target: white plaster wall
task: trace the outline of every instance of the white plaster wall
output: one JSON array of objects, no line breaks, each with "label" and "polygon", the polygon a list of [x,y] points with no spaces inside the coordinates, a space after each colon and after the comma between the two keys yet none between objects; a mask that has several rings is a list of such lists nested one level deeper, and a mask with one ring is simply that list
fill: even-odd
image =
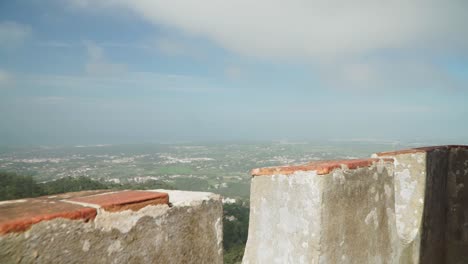
[{"label": "white plaster wall", "polygon": [[254,177],[251,184],[249,235],[243,260],[244,264],[265,263],[318,263],[319,258],[321,221],[320,214],[322,198],[322,178],[314,172],[298,172],[292,175],[278,175]]}]

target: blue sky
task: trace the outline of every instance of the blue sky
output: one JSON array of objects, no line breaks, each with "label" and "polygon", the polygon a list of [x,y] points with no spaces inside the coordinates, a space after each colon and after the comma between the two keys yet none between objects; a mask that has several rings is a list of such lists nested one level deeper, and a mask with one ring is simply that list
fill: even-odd
[{"label": "blue sky", "polygon": [[432,140],[442,143],[468,143],[468,32],[465,15],[468,11],[466,1],[417,0],[413,1],[331,1],[316,0],[270,1],[203,1],[115,0],[101,1],[75,0],[1,1],[0,9],[0,144],[60,144],[232,140],[268,140],[377,139],[411,141]]}]

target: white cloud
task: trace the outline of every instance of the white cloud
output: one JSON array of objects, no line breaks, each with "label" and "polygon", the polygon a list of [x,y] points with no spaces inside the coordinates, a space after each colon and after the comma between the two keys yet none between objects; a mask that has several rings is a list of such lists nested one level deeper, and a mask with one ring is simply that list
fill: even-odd
[{"label": "white cloud", "polygon": [[[250,1],[246,0],[228,1],[209,0],[201,1],[196,0],[178,1],[152,0],[112,0],[100,5],[123,7],[129,8],[155,24],[171,26],[192,34],[207,36],[228,48],[243,54],[278,58],[301,57],[325,58],[341,55],[372,52],[373,50],[412,47],[420,45],[441,48],[448,45],[467,48],[468,40],[468,29],[465,25],[468,2],[455,0],[449,2],[442,0],[399,0],[387,1],[365,0],[350,1],[332,0],[293,0],[289,1],[269,0]],[[77,2],[82,6],[94,6],[93,2],[82,0]]]},{"label": "white cloud", "polygon": [[35,97],[34,100],[36,103],[50,105],[59,104],[64,102],[68,99],[64,97],[52,96],[38,96],[40,97]]},{"label": "white cloud", "polygon": [[16,45],[21,44],[24,40],[30,36],[31,32],[31,28],[28,26],[17,23],[15,22],[7,21],[5,22],[0,22],[0,47],[13,47]]},{"label": "white cloud", "polygon": [[75,43],[59,41],[46,41],[42,42],[38,42],[37,45],[42,47],[57,48],[71,48],[77,46],[77,44]]},{"label": "white cloud", "polygon": [[127,69],[126,65],[122,64],[111,63],[107,61],[104,55],[103,49],[92,41],[85,41],[84,43],[86,48],[89,60],[85,66],[85,70],[87,74],[99,76],[120,75],[126,73]]},{"label": "white cloud", "polygon": [[[394,0],[390,1],[368,0],[345,1],[341,0],[293,0],[289,1],[271,0],[259,0],[255,1],[243,0],[230,1],[206,0],[167,1],[163,0],[112,0],[97,4],[93,1],[85,0],[73,0],[79,6],[93,9],[114,7],[131,10],[153,24],[173,28],[192,36],[203,36],[234,52],[244,55],[277,60],[297,60],[311,64],[327,77],[329,68],[331,74],[339,72],[334,78],[340,77],[342,82],[350,81],[357,86],[363,85],[370,86],[395,79],[410,78],[407,82],[423,88],[429,84],[424,78],[420,78],[419,69],[413,69],[415,75],[407,74],[403,70],[393,69],[390,74],[378,71],[390,69],[395,63],[384,58],[376,59],[372,57],[377,53],[391,51],[401,54],[412,54],[410,60],[419,60],[417,68],[430,72],[438,68],[420,59],[443,54],[468,54],[468,28],[466,24],[466,15],[468,11],[468,2],[461,0],[446,1],[442,0]],[[162,45],[167,52],[178,52],[178,47],[171,45]],[[444,72],[436,72],[439,81],[447,77]],[[407,62],[405,57],[395,64],[403,65]],[[449,85],[453,80],[449,80],[445,85]]]},{"label": "white cloud", "polygon": [[177,92],[200,93],[207,93],[220,92],[222,90],[205,78],[182,75],[171,75],[147,72],[127,72],[126,74],[120,75],[108,75],[104,76],[88,75],[81,76],[81,75],[19,75],[17,83],[17,87],[37,87],[38,89],[49,88],[74,89],[80,90],[87,89],[95,90],[96,89],[111,90],[132,88],[149,91],[164,91]]},{"label": "white cloud", "polygon": [[187,57],[199,60],[203,59],[206,55],[206,51],[199,46],[193,39],[182,36],[163,36],[158,38],[154,41],[148,41],[142,46],[147,49],[152,50],[156,47],[157,52],[164,55],[169,56],[178,56]]},{"label": "white cloud", "polygon": [[11,74],[1,69],[0,70],[0,89],[4,88],[8,88],[12,86],[13,84],[13,78]]},{"label": "white cloud", "polygon": [[225,70],[225,75],[230,78],[233,79],[237,79],[241,77],[242,75],[242,71],[239,67],[235,66],[228,66]]},{"label": "white cloud", "polygon": [[100,61],[104,60],[103,49],[95,43],[91,41],[84,41],[85,47],[86,47],[89,58],[92,61]]},{"label": "white cloud", "polygon": [[342,62],[338,64],[322,64],[319,69],[320,73],[325,84],[331,87],[347,89],[375,90],[412,89],[422,88],[435,90],[439,89],[464,89],[466,83],[462,80],[457,78],[444,68],[435,64],[418,60],[404,59],[390,60],[370,59],[353,62]]},{"label": "white cloud", "polygon": [[180,42],[172,40],[174,39],[165,38],[161,38],[156,41],[157,49],[164,54],[169,55],[183,55],[188,52],[188,47],[187,47],[183,44]]}]

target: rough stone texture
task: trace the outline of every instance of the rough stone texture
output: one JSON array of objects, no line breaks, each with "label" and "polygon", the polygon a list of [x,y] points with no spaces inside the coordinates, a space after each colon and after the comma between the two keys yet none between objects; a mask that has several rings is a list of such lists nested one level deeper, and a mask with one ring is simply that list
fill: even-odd
[{"label": "rough stone texture", "polygon": [[393,167],[391,163],[378,162],[367,168],[361,168],[353,170],[338,169],[324,177],[324,183],[321,215],[322,221],[320,247],[320,258],[318,263],[385,263],[395,258],[397,250],[393,244],[388,242],[395,239],[394,231],[396,226],[392,220],[395,213],[393,192],[388,190],[394,188],[392,179]]},{"label": "rough stone texture", "polygon": [[402,187],[396,189],[396,196],[404,200],[406,196],[411,202],[405,207],[399,207],[398,198],[395,203],[401,211],[396,218],[400,241],[403,246],[403,255],[412,255],[412,261],[407,263],[468,263],[468,238],[461,235],[468,230],[468,200],[464,191],[464,187],[468,180],[468,146],[453,146],[444,146],[430,147],[383,153],[378,153],[379,156],[389,156],[395,159],[395,182]]},{"label": "rough stone texture", "polygon": [[[251,187],[251,210],[248,241],[242,263],[336,263],[349,261],[351,263],[376,263],[380,260],[391,259],[393,251],[392,245],[388,243],[389,237],[393,234],[387,223],[387,214],[393,214],[393,185],[392,181],[393,167],[392,162],[369,158],[368,166],[362,167],[362,160],[355,161],[359,166],[349,166],[356,169],[349,169],[347,165],[353,164],[353,160],[344,163],[327,174],[318,177],[317,171],[305,171],[301,169],[291,174],[274,174],[268,177],[253,177]],[[369,259],[369,253],[374,256]],[[327,162],[328,165],[336,162]]]},{"label": "rough stone texture", "polygon": [[424,208],[426,177],[426,152],[405,152],[400,155],[394,156],[394,174],[392,177],[393,184],[395,216],[389,220],[395,222],[396,228],[396,239],[393,243],[398,245],[397,263],[418,263],[420,251],[421,228],[421,224]]},{"label": "rough stone texture", "polygon": [[[97,211],[95,218],[87,222],[79,220],[72,220],[61,217],[37,223],[24,232],[12,232],[0,236],[0,263],[222,263],[222,204],[220,196],[208,193],[200,193],[176,191],[157,190],[144,192],[145,197],[158,197],[161,192],[168,194],[172,208],[166,204],[148,205],[138,210],[134,208],[123,208],[119,211],[107,211],[99,206],[93,209]],[[117,202],[119,197],[114,197]]]},{"label": "rough stone texture", "polygon": [[282,175],[274,175],[270,177],[253,177],[251,186],[249,234],[243,261],[245,263],[301,263],[305,261],[318,263],[319,255],[321,218],[320,213],[322,206],[323,177],[316,177],[315,171],[309,172],[298,172],[290,176]]},{"label": "rough stone texture", "polygon": [[374,159],[317,162],[304,165],[257,169],[253,171],[253,176],[251,191],[251,213],[248,239],[243,263],[449,263],[457,264],[468,263],[468,192],[465,188],[468,183],[468,146],[438,146],[380,153],[372,155]]}]

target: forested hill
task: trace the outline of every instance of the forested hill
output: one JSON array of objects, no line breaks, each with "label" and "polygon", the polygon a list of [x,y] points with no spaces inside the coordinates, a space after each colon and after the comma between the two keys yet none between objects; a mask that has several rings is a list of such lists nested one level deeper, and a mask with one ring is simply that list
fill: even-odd
[{"label": "forested hill", "polygon": [[56,180],[43,183],[37,183],[32,176],[18,175],[16,173],[6,172],[0,172],[0,200],[7,200],[24,198],[35,197],[45,195],[50,195],[62,193],[88,190],[107,189],[138,189],[142,190],[147,189],[174,189],[173,187],[166,183],[154,180],[150,180],[143,183],[126,184],[106,183],[100,182],[83,176],[77,177],[67,177]]}]

